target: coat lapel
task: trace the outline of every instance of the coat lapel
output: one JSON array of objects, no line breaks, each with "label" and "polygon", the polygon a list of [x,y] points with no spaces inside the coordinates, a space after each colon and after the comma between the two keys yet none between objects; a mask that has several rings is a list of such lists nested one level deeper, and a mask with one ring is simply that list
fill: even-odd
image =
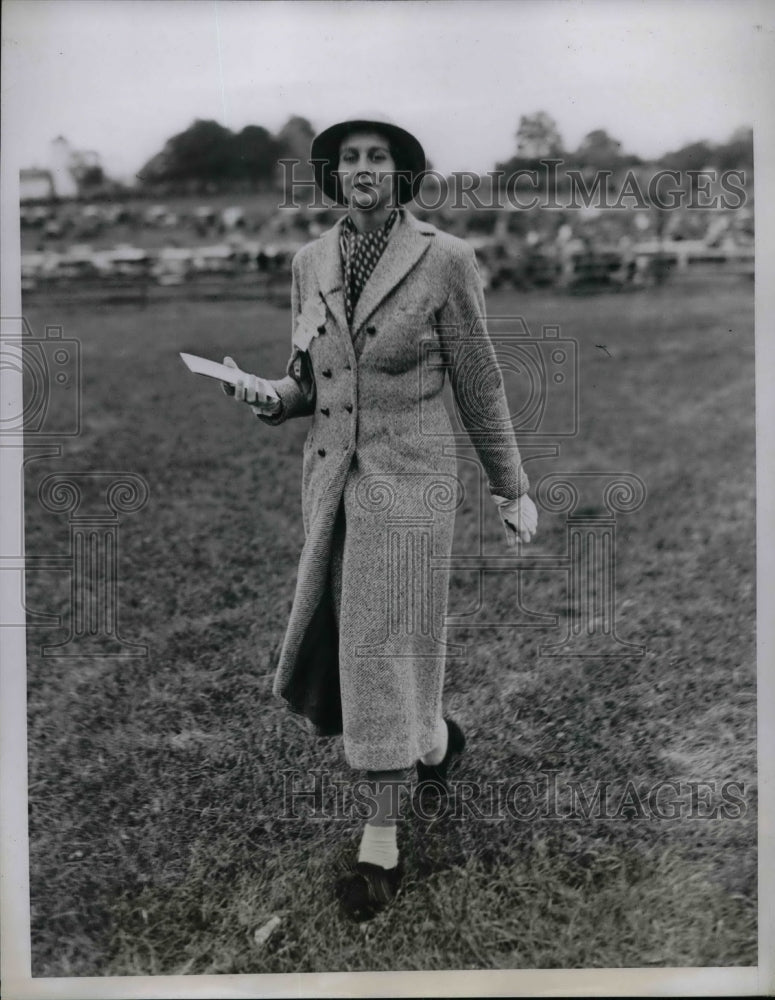
[{"label": "coat lapel", "polygon": [[316,260],[315,268],[321,292],[329,309],[342,330],[347,331],[348,327],[346,317],[344,298],[343,275],[339,244],[341,220],[321,237]]},{"label": "coat lapel", "polygon": [[423,225],[404,208],[401,212],[400,222],[394,231],[384,251],[367,282],[356,304],[353,318],[352,331],[353,339],[366,321],[385,298],[411,271],[429,247],[429,235],[434,232],[434,227]]},{"label": "coat lapel", "polygon": [[[402,209],[400,220],[374,270],[364,288],[356,305],[351,332],[354,336],[384,299],[409,273],[427,250],[430,236],[435,233],[434,227],[420,222],[407,209]],[[344,300],[344,282],[339,241],[342,219],[321,237],[315,265],[319,286],[328,307],[342,330],[348,331]]]}]

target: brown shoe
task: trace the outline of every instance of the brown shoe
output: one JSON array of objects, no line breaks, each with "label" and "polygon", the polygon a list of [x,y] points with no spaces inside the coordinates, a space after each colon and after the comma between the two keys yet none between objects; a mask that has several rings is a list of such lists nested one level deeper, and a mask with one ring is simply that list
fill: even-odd
[{"label": "brown shoe", "polygon": [[350,872],[340,878],[336,883],[335,892],[343,912],[348,918],[356,922],[362,922],[370,919],[389,906],[396,897],[403,875],[403,867],[400,859],[396,867],[389,869],[367,862],[358,862]]}]

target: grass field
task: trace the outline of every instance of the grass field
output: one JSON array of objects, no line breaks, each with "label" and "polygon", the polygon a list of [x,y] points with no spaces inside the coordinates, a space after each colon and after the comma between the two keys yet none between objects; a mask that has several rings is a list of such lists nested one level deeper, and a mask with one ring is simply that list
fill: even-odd
[{"label": "grass field", "polygon": [[[646,646],[642,659],[540,658],[538,646],[559,636],[555,630],[453,629],[449,639],[468,644],[466,661],[449,663],[446,706],[469,736],[457,779],[542,781],[553,768],[561,781],[646,789],[674,780],[688,806],[675,820],[620,809],[617,818],[443,819],[428,825],[411,815],[398,834],[409,873],[397,904],[363,930],[341,921],[329,894],[333,874],[354,852],[360,826],[356,819],[283,819],[283,769],[326,769],[337,779],[350,777],[338,740],[315,742],[271,695],[271,679],[291,600],[302,539],[299,490],[306,419],[270,429],[207,383],[186,374],[176,354],[183,349],[217,358],[231,353],[245,369],[277,377],[287,360],[289,313],[266,303],[169,301],[138,312],[127,305],[92,310],[37,303],[26,315],[38,337],[50,323],[80,341],[83,356],[82,433],[66,442],[61,458],[27,456],[26,543],[32,557],[67,555],[68,517],[41,509],[37,488],[49,472],[130,471],[146,479],[150,498],[140,511],[120,517],[119,620],[124,638],[149,645],[147,658],[43,658],[39,646],[65,638],[65,630],[29,629],[29,773],[33,970],[35,976],[293,972],[299,971],[756,965],[754,374],[752,285],[721,276],[639,293],[578,298],[546,293],[489,295],[491,314],[521,313],[533,329],[552,322],[579,342],[581,432],[530,470],[534,482],[551,471],[624,470],[639,475],[649,491],[642,509],[619,518],[616,599],[621,638]],[[28,608],[67,615],[71,588],[64,572],[29,571]],[[532,610],[563,614],[563,575],[546,571],[525,577],[525,601]],[[533,553],[564,554],[563,515],[542,513]],[[703,819],[703,797],[718,805],[723,782],[742,785],[742,807]],[[452,579],[450,613],[473,605],[475,578],[461,571]],[[456,552],[475,552],[477,521],[465,506],[457,517]],[[494,511],[488,509],[484,528],[487,551],[506,551]],[[490,596],[495,615],[508,617],[514,591],[503,585]],[[263,945],[253,936],[274,914],[281,924]]]}]

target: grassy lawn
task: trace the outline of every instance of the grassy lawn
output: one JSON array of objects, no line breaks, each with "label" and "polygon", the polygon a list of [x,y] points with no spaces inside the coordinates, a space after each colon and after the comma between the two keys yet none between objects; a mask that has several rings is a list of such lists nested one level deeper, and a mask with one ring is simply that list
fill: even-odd
[{"label": "grassy lawn", "polygon": [[[752,285],[710,277],[628,295],[581,297],[500,292],[487,298],[492,315],[522,314],[534,332],[551,323],[578,341],[581,373],[579,434],[529,468],[533,482],[552,471],[624,470],[640,476],[648,491],[642,509],[618,519],[616,604],[620,637],[646,647],[643,658],[546,658],[538,647],[559,638],[557,629],[454,628],[449,639],[466,645],[467,655],[448,664],[447,706],[470,740],[455,777],[462,781],[574,781],[641,790],[676,781],[687,809],[672,820],[621,808],[612,817],[444,817],[427,825],[411,813],[399,832],[408,875],[397,905],[362,930],[340,920],[329,892],[334,873],[353,853],[361,827],[356,818],[283,818],[285,770],[350,778],[338,740],[315,742],[271,695],[271,679],[288,612],[303,538],[299,494],[306,419],[272,429],[182,368],[178,351],[233,357],[246,369],[277,377],[288,357],[289,313],[265,303],[169,301],[147,308],[32,305],[26,314],[36,334],[52,323],[80,341],[83,359],[82,431],[57,458],[28,456],[26,530],[28,555],[46,557],[67,555],[68,517],[42,509],[37,486],[51,472],[133,472],[148,481],[149,501],[120,520],[119,623],[124,639],[149,645],[147,658],[42,657],[41,644],[63,640],[66,631],[30,628],[28,657],[30,821],[33,975],[40,976],[372,970],[756,965],[754,374]],[[28,608],[67,615],[71,586],[63,571],[28,572]],[[523,598],[530,610],[564,615],[565,589],[562,573],[527,573]],[[543,512],[531,554],[565,555],[565,516]],[[699,782],[710,783],[712,804],[730,780],[744,787],[741,809],[704,819]],[[458,614],[476,604],[476,578],[463,570],[453,575],[449,613]],[[457,514],[456,553],[476,552],[479,528],[471,508]],[[508,620],[514,586],[497,583],[487,595],[494,620]],[[485,551],[506,553],[495,511],[486,508]],[[281,922],[266,944],[257,944],[253,934],[275,914]],[[460,463],[465,485],[477,488],[468,463]]]}]

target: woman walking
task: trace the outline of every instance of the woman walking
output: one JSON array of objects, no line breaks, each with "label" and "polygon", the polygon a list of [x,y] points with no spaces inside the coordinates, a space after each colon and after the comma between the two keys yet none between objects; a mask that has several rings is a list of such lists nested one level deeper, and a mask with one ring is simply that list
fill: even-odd
[{"label": "woman walking", "polygon": [[292,351],[284,378],[272,381],[245,373],[233,394],[273,426],[295,416],[313,416],[303,455],[302,508],[305,536],[293,602],[273,689],[321,735],[342,734],[346,761],[370,780],[376,809],[364,829],[355,865],[336,890],[345,914],[356,920],[368,919],[395,898],[402,875],[396,835],[397,790],[416,766],[419,779],[445,789],[450,766],[466,742],[458,724],[442,715],[448,585],[455,513],[461,498],[455,455],[448,452],[453,430],[441,396],[446,374],[450,379],[459,416],[475,446],[511,544],[530,541],[538,523],[510,419],[501,374],[484,323],[484,300],[474,253],[466,242],[419,221],[404,206],[416,194],[425,166],[424,150],[414,135],[384,119],[374,116],[338,122],[315,137],[311,151],[317,186],[348,212],[334,227],[296,253],[292,267]]}]

